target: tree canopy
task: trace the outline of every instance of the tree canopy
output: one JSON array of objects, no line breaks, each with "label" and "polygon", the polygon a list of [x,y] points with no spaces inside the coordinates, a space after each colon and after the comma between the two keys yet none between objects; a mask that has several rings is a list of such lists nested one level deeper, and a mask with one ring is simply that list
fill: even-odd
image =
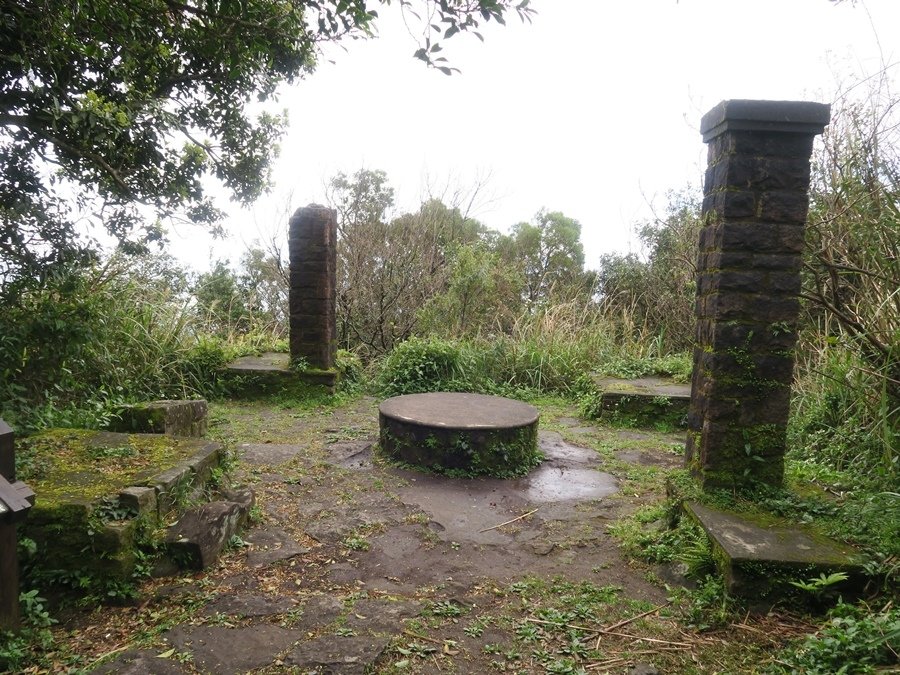
[{"label": "tree canopy", "polygon": [[88,258],[93,247],[76,235],[75,222],[86,219],[101,223],[126,248],[138,248],[165,236],[160,220],[176,217],[212,227],[222,216],[209,198],[209,177],[224,185],[239,202],[251,202],[267,185],[269,164],[286,121],[255,104],[275,98],[278,87],[314,71],[321,44],[373,34],[378,13],[371,7],[396,4],[409,11],[419,10],[430,28],[415,56],[449,74],[439,41],[491,21],[502,22],[509,12],[530,18],[527,0],[240,0],[0,0],[0,40],[3,52],[0,79],[0,289],[50,270],[55,263]]}]

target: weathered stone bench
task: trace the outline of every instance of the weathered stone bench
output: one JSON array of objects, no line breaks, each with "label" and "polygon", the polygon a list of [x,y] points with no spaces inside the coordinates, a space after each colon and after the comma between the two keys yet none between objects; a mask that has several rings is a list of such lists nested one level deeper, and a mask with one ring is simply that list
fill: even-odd
[{"label": "weathered stone bench", "polygon": [[338,373],[336,369],[308,369],[300,371],[292,368],[289,353],[266,352],[258,356],[251,355],[238,358],[227,366],[226,374],[229,379],[231,394],[248,397],[295,393],[300,394],[307,393],[310,388],[319,388],[328,393],[335,393],[338,381]]},{"label": "weathered stone bench", "polygon": [[690,404],[691,388],[689,384],[683,384],[657,377],[648,377],[629,380],[596,376],[592,378],[599,395],[599,416],[632,423],[638,426],[653,426],[659,424],[668,424],[681,427],[686,426],[686,418]]},{"label": "weathered stone bench", "polygon": [[[52,561],[54,569],[86,573],[96,578],[111,579],[128,579],[136,567],[138,546],[148,533],[184,517],[185,513],[209,499],[208,494],[217,482],[224,453],[221,444],[198,439],[158,434],[129,434],[71,429],[53,429],[20,441],[20,449],[27,465],[28,479],[40,497],[23,529],[23,534],[36,541],[43,561]],[[225,543],[243,522],[249,505],[229,509],[232,515],[220,530]],[[206,546],[201,561],[206,565],[219,553]]]},{"label": "weathered stone bench", "polygon": [[784,524],[773,516],[754,516],[717,509],[694,502],[688,502],[683,505],[684,513],[705,531],[713,548],[715,561],[729,593],[761,601],[771,593],[784,593],[790,581],[811,579],[823,574],[841,572],[847,575],[845,586],[852,586],[862,575],[862,563],[858,552],[819,533],[813,527]]}]

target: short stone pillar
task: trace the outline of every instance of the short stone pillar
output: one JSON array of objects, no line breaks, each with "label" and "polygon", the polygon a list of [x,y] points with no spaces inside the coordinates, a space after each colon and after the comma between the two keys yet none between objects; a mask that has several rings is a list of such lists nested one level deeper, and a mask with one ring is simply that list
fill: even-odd
[{"label": "short stone pillar", "polygon": [[703,117],[700,128],[705,142],[709,144],[703,203],[703,228],[700,234],[696,307],[697,322],[686,463],[704,487],[738,487],[758,482],[777,485],[783,481],[785,445],[799,306],[801,256],[803,248],[813,141],[830,119],[830,107],[820,103],[734,100],[722,102]]},{"label": "short stone pillar", "polygon": [[292,363],[303,359],[312,368],[330,370],[335,364],[337,341],[335,310],[337,229],[335,211],[319,205],[312,204],[296,211],[290,220],[288,241],[290,268],[289,291],[290,341],[290,354]]},{"label": "short stone pillar", "polygon": [[0,630],[13,630],[19,628],[19,574],[17,554],[16,524],[26,517],[35,500],[35,494],[28,485],[16,480],[15,463],[14,432],[4,421],[0,419]]}]

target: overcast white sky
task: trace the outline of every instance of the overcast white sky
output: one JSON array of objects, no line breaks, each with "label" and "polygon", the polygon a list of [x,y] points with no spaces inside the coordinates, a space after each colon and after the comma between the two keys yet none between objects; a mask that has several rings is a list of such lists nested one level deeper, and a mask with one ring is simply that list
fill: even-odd
[{"label": "overcast white sky", "polygon": [[[900,0],[862,0],[837,4],[819,0],[531,0],[538,13],[530,25],[511,19],[506,27],[487,28],[484,43],[463,34],[444,43],[444,53],[462,73],[447,77],[411,57],[417,46],[395,6],[383,9],[377,39],[344,43],[344,49],[330,49],[313,77],[284,90],[274,109],[287,108],[291,122],[274,169],[274,190],[247,211],[228,203],[230,240],[214,242],[187,228],[171,232],[173,252],[202,270],[211,258],[238,259],[245,245],[283,227],[285,213],[311,202],[324,202],[324,182],[338,171],[351,173],[361,168],[385,170],[396,191],[399,210],[415,210],[431,184],[466,186],[490,174],[487,191],[492,197],[472,214],[490,227],[503,230],[534,215],[543,206],[580,220],[588,267],[594,267],[603,252],[635,250],[633,223],[651,216],[649,201],[662,209],[666,190],[700,184],[706,153],[698,132],[700,116],[721,100],[730,98],[797,99],[831,102],[839,82],[852,83],[900,59]],[[900,68],[889,69],[894,81]]]}]

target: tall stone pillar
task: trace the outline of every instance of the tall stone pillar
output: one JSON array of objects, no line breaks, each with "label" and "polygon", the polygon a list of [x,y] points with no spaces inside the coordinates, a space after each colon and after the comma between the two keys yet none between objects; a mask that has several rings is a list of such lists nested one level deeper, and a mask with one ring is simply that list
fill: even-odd
[{"label": "tall stone pillar", "polygon": [[337,337],[335,313],[337,232],[335,211],[319,205],[312,204],[296,211],[290,220],[288,244],[290,267],[289,295],[290,335],[290,353],[292,363],[304,358],[312,368],[330,370],[335,365]]},{"label": "tall stone pillar", "polygon": [[703,222],[699,245],[696,308],[697,322],[686,462],[703,487],[737,487],[758,482],[779,485],[783,479],[786,433],[799,308],[800,273],[810,176],[810,158],[814,139],[831,119],[829,105],[805,102],[731,100],[720,103],[701,119],[701,134],[709,147],[704,189]]}]

